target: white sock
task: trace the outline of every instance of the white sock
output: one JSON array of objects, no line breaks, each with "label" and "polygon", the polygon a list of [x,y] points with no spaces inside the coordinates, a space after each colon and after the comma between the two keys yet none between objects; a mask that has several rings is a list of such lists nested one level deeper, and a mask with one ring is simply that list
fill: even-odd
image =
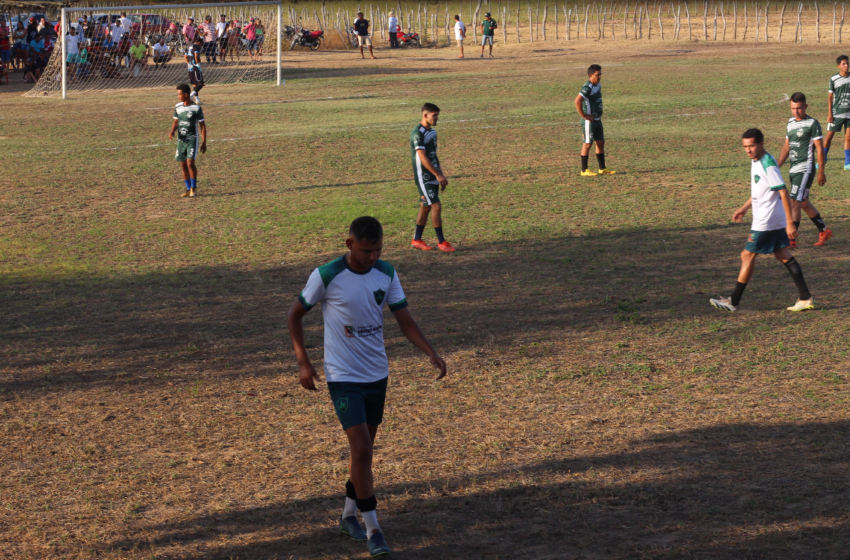
[{"label": "white sock", "polygon": [[356,516],[357,509],[356,506],[356,501],[350,498],[346,497],[344,509],[342,514],[342,518],[344,519],[352,516]]},{"label": "white sock", "polygon": [[366,531],[369,538],[376,529],[379,533],[381,531],[380,527],[378,523],[376,514],[376,510],[365,512],[361,512],[364,521],[366,525]]}]

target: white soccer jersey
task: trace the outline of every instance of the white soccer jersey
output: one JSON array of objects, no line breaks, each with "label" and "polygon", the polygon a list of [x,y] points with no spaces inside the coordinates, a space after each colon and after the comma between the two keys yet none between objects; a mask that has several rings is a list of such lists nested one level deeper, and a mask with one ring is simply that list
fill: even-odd
[{"label": "white soccer jersey", "polygon": [[786,228],[786,217],[779,190],[780,191],[785,189],[784,181],[776,162],[772,155],[765,153],[761,160],[752,160],[751,171],[751,189],[753,220],[751,228],[754,231],[770,231]]},{"label": "white soccer jersey", "polygon": [[389,371],[383,336],[383,307],[386,302],[392,312],[406,307],[407,303],[397,273],[389,263],[379,260],[369,272],[357,272],[351,269],[344,256],[313,270],[305,287],[299,296],[299,300],[307,311],[321,301],[324,323],[324,369],[327,382],[347,382],[368,383],[387,378]]}]

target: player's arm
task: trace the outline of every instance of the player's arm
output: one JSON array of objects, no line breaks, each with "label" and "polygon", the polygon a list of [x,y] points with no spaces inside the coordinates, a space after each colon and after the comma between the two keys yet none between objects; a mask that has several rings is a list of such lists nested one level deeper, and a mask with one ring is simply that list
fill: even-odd
[{"label": "player's arm", "polygon": [[202,138],[202,141],[199,149],[201,153],[206,153],[207,132],[207,128],[204,120],[199,122],[200,130]]},{"label": "player's arm", "polygon": [[446,376],[446,363],[436,352],[425,337],[418,325],[409,312],[409,308],[405,307],[393,312],[393,314],[404,336],[415,346],[428,356],[430,362],[435,368],[441,370],[436,379],[439,380]]},{"label": "player's arm", "polygon": [[786,231],[790,240],[795,240],[797,236],[797,228],[793,221],[791,210],[790,198],[787,190],[783,187],[780,191],[780,195],[785,213],[786,217]]},{"label": "player's arm", "polygon": [[434,175],[443,189],[447,186],[448,182],[447,178],[441,173],[441,171],[435,168],[425,153],[425,149],[417,149],[416,152],[419,159],[422,164],[430,173]]},{"label": "player's arm", "polygon": [[833,109],[834,94],[831,90],[828,94],[828,115],[827,122],[830,123],[834,122]]},{"label": "player's arm", "polygon": [[291,307],[287,315],[287,324],[290,336],[296,356],[300,371],[299,376],[300,384],[306,389],[316,391],[315,381],[319,381],[320,377],[310,361],[304,344],[303,325],[302,320],[304,316],[308,311],[301,302],[300,300],[296,300]]},{"label": "player's arm", "polygon": [[173,136],[176,131],[178,127],[179,122],[176,116],[173,120],[173,122],[171,130],[169,134],[169,140],[173,140]]},{"label": "player's arm", "polygon": [[575,105],[578,112],[582,119],[592,121],[593,119],[592,115],[585,114],[583,106],[584,100],[585,99],[580,92],[575,99]]},{"label": "player's arm", "polygon": [[743,218],[750,209],[752,205],[752,200],[753,199],[749,198],[744,205],[734,212],[732,218],[734,222],[739,223],[743,220]]},{"label": "player's arm", "polygon": [[784,164],[788,157],[790,152],[790,139],[786,136],[784,144],[781,150],[780,155],[777,161],[777,165],[780,167]]},{"label": "player's arm", "polygon": [[818,139],[814,140],[814,144],[816,151],[816,158],[818,165],[818,169],[817,180],[819,186],[823,186],[826,182],[824,156],[823,141],[822,137]]}]

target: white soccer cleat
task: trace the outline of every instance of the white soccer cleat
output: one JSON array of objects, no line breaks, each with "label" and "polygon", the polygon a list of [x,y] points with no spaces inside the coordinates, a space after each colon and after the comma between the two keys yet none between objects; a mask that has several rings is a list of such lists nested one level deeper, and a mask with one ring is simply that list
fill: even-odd
[{"label": "white soccer cleat", "polygon": [[795,305],[787,308],[788,311],[796,312],[810,309],[814,309],[814,298],[810,298],[807,300],[797,300]]},{"label": "white soccer cleat", "polygon": [[711,297],[710,303],[713,307],[724,310],[732,312],[737,311],[737,307],[731,303],[731,299],[729,298],[720,297],[716,299]]}]

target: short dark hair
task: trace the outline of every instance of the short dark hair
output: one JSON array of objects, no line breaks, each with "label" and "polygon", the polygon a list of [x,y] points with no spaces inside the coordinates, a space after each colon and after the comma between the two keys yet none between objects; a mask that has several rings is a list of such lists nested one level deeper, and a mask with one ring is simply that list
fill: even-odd
[{"label": "short dark hair", "polygon": [[440,108],[434,104],[430,103],[425,103],[422,107],[422,112],[435,113],[440,112]]},{"label": "short dark hair", "polygon": [[598,71],[601,71],[601,66],[597,64],[593,64],[588,67],[587,74],[588,76],[592,75]]},{"label": "short dark hair", "polygon": [[176,89],[186,94],[190,94],[191,90],[189,85],[185,83],[182,83],[177,85]]},{"label": "short dark hair", "polygon": [[836,60],[836,64],[838,65],[843,61],[850,61],[850,57],[849,59],[847,55],[839,55]]},{"label": "short dark hair", "polygon": [[806,103],[806,97],[804,93],[800,92],[795,92],[795,93],[791,95],[790,100],[791,102],[798,103]]},{"label": "short dark hair", "polygon": [[460,16],[459,15],[455,15],[454,18],[456,20],[460,20]]},{"label": "short dark hair", "polygon": [[759,144],[764,142],[764,136],[761,130],[756,128],[751,128],[743,132],[742,139],[753,139]]},{"label": "short dark hair", "polygon": [[349,235],[358,241],[366,241],[376,243],[382,240],[383,236],[383,230],[381,224],[376,218],[369,216],[363,216],[355,219],[351,224],[349,230]]}]

